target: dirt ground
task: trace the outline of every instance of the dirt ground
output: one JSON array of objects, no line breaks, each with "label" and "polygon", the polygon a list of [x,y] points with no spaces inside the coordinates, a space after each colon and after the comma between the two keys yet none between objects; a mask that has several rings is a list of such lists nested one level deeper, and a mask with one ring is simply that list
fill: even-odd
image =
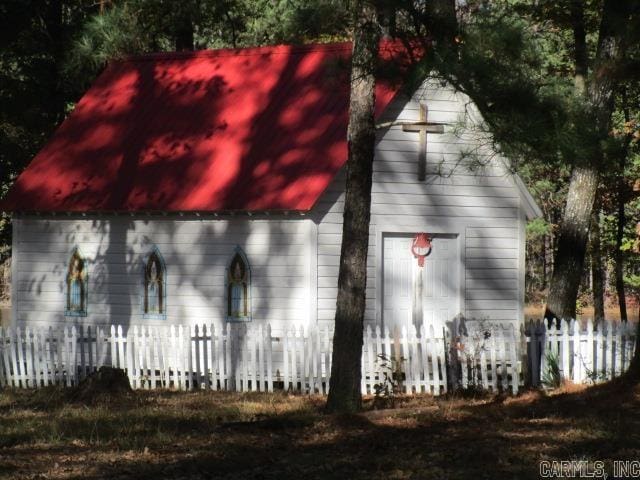
[{"label": "dirt ground", "polygon": [[93,405],[67,402],[63,391],[54,389],[0,392],[0,478],[23,479],[192,479],[222,478],[237,479],[412,479],[539,478],[540,460],[573,460],[604,461],[609,473],[614,460],[640,460],[640,388],[610,384],[596,387],[567,387],[550,395],[532,391],[515,398],[495,396],[477,397],[460,395],[437,398],[422,396],[400,399],[393,409],[373,410],[369,399],[366,412],[351,416],[331,416],[321,413],[325,398],[272,394],[244,394],[209,392],[137,392],[128,396],[103,400]]}]

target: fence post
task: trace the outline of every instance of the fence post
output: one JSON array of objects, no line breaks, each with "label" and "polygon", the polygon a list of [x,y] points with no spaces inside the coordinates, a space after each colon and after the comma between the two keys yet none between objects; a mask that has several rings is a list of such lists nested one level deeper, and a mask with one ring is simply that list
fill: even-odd
[{"label": "fence post", "polygon": [[614,362],[613,339],[613,330],[614,326],[612,322],[607,322],[606,348],[606,355],[602,355],[606,358],[605,364],[606,362],[605,378],[614,377]]},{"label": "fence post", "polygon": [[273,374],[272,369],[273,361],[272,336],[271,329],[271,325],[268,323],[266,327],[266,349],[267,371],[267,392],[273,392]]},{"label": "fence post", "polygon": [[447,385],[453,391],[459,390],[460,382],[460,375],[461,367],[458,354],[459,334],[459,317],[456,316],[452,321],[449,329],[444,331],[445,333],[444,338],[446,339],[448,332],[449,339],[448,352],[445,352],[445,357],[448,361],[446,362],[448,366],[447,370],[448,378]]},{"label": "fence post", "polygon": [[510,326],[510,352],[512,371],[512,392],[515,396],[518,392],[520,379],[518,368],[518,356],[516,350],[517,338],[515,333],[515,329],[513,323]]},{"label": "fence post", "polygon": [[538,360],[539,356],[538,331],[538,325],[533,320],[529,320],[525,327],[524,334],[527,340],[526,358],[527,364],[528,382],[533,387],[537,387],[539,383],[539,364]]},{"label": "fence post", "polygon": [[213,390],[217,390],[217,377],[218,359],[217,354],[218,348],[216,345],[216,331],[214,322],[209,322],[207,346],[208,358],[208,367],[211,373],[207,372],[207,388]]},{"label": "fence post", "polygon": [[9,372],[7,359],[6,354],[6,348],[5,331],[3,327],[0,327],[0,386],[3,387],[7,386],[9,377]]},{"label": "fence post", "polygon": [[595,371],[594,364],[594,323],[590,318],[587,323],[587,335],[586,358],[586,362],[587,374],[592,376],[595,379],[593,375]]},{"label": "fence post", "polygon": [[577,383],[579,374],[580,367],[579,363],[580,359],[580,353],[579,326],[579,322],[575,319],[571,319],[569,322],[569,331],[571,342],[573,348],[570,354],[570,359],[572,360],[571,371],[571,376],[570,378],[572,382]]},{"label": "fence post", "polygon": [[46,345],[45,332],[42,328],[38,327],[34,329],[34,352],[35,374],[35,381],[38,387],[42,386],[46,388],[47,384],[46,370],[47,368],[46,355]]}]

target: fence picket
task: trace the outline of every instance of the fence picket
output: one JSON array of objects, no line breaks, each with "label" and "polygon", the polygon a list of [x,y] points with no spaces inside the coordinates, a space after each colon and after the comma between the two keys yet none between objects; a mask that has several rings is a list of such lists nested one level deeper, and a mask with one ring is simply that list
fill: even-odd
[{"label": "fence picket", "polygon": [[407,333],[408,337],[409,353],[409,369],[411,376],[411,381],[410,392],[414,391],[416,393],[420,393],[420,387],[418,363],[418,359],[417,336],[415,326],[412,321],[409,325]]},{"label": "fence picket", "polygon": [[306,327],[300,325],[300,334],[301,362],[302,367],[301,384],[301,393],[310,392],[311,388],[310,384],[308,391],[307,388],[308,381],[310,374],[310,367],[309,363],[310,355],[310,349],[311,345],[306,345],[305,338],[309,336],[307,335],[308,331]]},{"label": "fence picket", "polygon": [[33,354],[34,376],[34,384],[36,388],[43,386],[42,381],[42,375],[41,352],[41,341],[40,328],[35,328],[32,333],[33,343]]},{"label": "fence picket", "polygon": [[283,336],[283,382],[283,389],[286,393],[290,388],[290,375],[289,362],[290,354],[289,339],[290,333],[286,327]]},{"label": "fence picket", "polygon": [[40,365],[42,370],[41,373],[41,378],[43,387],[47,386],[49,382],[49,360],[47,344],[47,330],[43,328],[38,329],[39,336],[41,357],[41,361]]},{"label": "fence picket", "polygon": [[484,343],[480,346],[480,379],[483,389],[488,389],[488,378],[487,374],[486,355],[486,349]]},{"label": "fence picket", "polygon": [[[256,336],[253,331],[247,333],[248,339],[247,344],[249,348],[249,354],[248,361],[250,368],[247,370],[250,370],[248,374],[251,379],[251,391],[257,391],[258,387],[257,383],[258,381],[256,352],[257,348]],[[248,383],[247,384],[247,391],[249,390]]]},{"label": "fence picket", "polygon": [[592,320],[588,318],[586,329],[586,347],[584,351],[585,374],[583,377],[582,381],[588,380],[590,373],[594,371],[593,357],[594,359],[593,350],[593,337],[594,325]]},{"label": "fence picket", "polygon": [[292,390],[294,391],[298,390],[298,377],[297,373],[298,369],[298,364],[297,357],[298,359],[297,337],[297,333],[294,325],[292,329],[291,345],[291,354],[292,352],[291,360]]},{"label": "fence picket", "polygon": [[607,377],[610,375],[615,377],[614,364],[613,337],[614,323],[609,323],[607,327],[606,340],[605,355],[602,356],[606,358],[605,362],[606,364],[606,371],[604,372]]},{"label": "fence picket", "polygon": [[267,366],[267,392],[273,392],[273,367],[272,360],[273,356],[272,345],[272,335],[271,328],[270,324],[267,324],[266,331],[266,337],[267,341],[266,344]]},{"label": "fence picket", "polygon": [[34,343],[33,332],[28,326],[25,330],[25,359],[26,367],[25,371],[27,376],[26,381],[27,385],[30,386],[35,387],[34,376],[35,376],[34,359]]},{"label": "fence picket", "polygon": [[516,395],[518,391],[520,382],[519,377],[518,362],[518,358],[516,348],[516,341],[517,341],[513,325],[510,325],[510,351],[510,360],[512,371],[511,379],[512,385],[512,394]]},{"label": "fence picket", "polygon": [[508,349],[507,345],[508,341],[508,338],[505,331],[503,327],[500,327],[500,353],[501,375],[501,388],[504,393],[508,390],[508,376],[507,355]]},{"label": "fence picket", "polygon": [[256,338],[257,353],[256,376],[255,381],[257,390],[263,392],[266,390],[265,373],[266,368],[265,367],[264,349],[265,341],[265,333],[263,330],[263,326],[260,324],[258,327]]},{"label": "fence picket", "polygon": [[216,339],[216,332],[215,325],[212,321],[209,325],[207,346],[208,350],[208,359],[209,373],[207,374],[208,382],[208,388],[212,390],[217,390],[218,374],[218,363]]},{"label": "fence picket", "polygon": [[623,324],[616,324],[615,341],[615,350],[614,354],[615,358],[614,364],[615,368],[615,375],[616,377],[620,376],[623,371],[621,367],[622,357],[622,350],[621,346],[622,340],[622,332]]},{"label": "fence picket", "polygon": [[370,323],[368,324],[365,331],[365,338],[364,343],[366,346],[366,367],[368,372],[369,380],[368,385],[369,389],[369,393],[373,394],[374,392],[375,379],[374,352],[374,340],[372,331]]},{"label": "fence picket", "polygon": [[221,388],[231,391],[233,387],[232,386],[232,370],[231,355],[230,332],[230,327],[227,323],[223,326],[224,360],[224,372],[225,377],[226,385],[221,386]]},{"label": "fence picket", "polygon": [[27,379],[25,358],[24,357],[24,338],[19,327],[16,330],[16,340],[18,363],[19,367],[20,383],[24,388],[28,388]]},{"label": "fence picket", "polygon": [[325,333],[324,337],[325,341],[325,375],[324,379],[325,383],[325,393],[328,394],[330,387],[330,379],[332,355],[332,342],[329,330],[328,324],[325,328]]},{"label": "fence picket", "polygon": [[151,326],[149,330],[150,341],[151,371],[151,388],[153,389],[157,388],[158,376],[159,374],[160,378],[160,387],[162,387],[161,376],[162,378],[162,373],[160,365],[161,357],[160,352],[158,346],[158,331],[157,327]]},{"label": "fence picket", "polygon": [[569,320],[569,331],[571,343],[572,348],[570,353],[571,365],[571,382],[577,383],[580,372],[579,361],[580,348],[579,333],[579,323],[574,319]]},{"label": "fence picket", "polygon": [[228,349],[227,340],[227,325],[223,324],[218,335],[218,361],[220,381],[220,390],[230,390],[228,383],[229,381],[228,372],[230,365],[227,360],[226,353]]},{"label": "fence picket", "polygon": [[317,329],[315,325],[309,332],[310,354],[310,388],[310,393],[313,394],[318,392],[316,381],[317,377],[317,335]]},{"label": "fence picket", "polygon": [[0,326],[0,347],[2,354],[3,366],[2,364],[3,376],[3,382],[2,386],[14,386],[10,369],[10,365],[8,351],[8,346],[10,342],[10,337],[7,338],[6,330]]},{"label": "fence picket", "polygon": [[629,350],[630,326],[627,321],[624,325],[623,336],[621,345],[622,349],[622,356],[621,365],[622,371],[626,371],[629,366],[630,360]]}]

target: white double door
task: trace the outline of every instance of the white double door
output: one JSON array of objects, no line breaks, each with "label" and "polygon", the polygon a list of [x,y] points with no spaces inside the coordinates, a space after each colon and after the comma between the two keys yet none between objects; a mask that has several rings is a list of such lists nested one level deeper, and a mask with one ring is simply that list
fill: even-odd
[{"label": "white double door", "polygon": [[439,331],[459,313],[459,269],[457,237],[453,235],[433,236],[431,253],[425,260],[424,267],[418,267],[418,261],[410,251],[414,235],[383,235],[383,291],[382,322],[391,332],[396,328],[400,329],[413,323],[418,330],[423,322],[427,328],[431,325]]}]

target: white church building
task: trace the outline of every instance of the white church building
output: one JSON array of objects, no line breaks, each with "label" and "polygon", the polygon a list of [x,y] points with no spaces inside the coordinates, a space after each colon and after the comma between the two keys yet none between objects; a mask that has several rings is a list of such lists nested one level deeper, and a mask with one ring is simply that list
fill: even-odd
[{"label": "white church building", "polygon": [[[151,325],[241,322],[270,323],[275,331],[291,324],[312,325],[334,321],[343,215],[347,142],[350,43],[160,54],[128,58],[109,65],[0,202],[0,209],[13,215],[13,325]],[[520,179],[475,131],[480,117],[468,98],[439,81],[427,79],[417,91],[407,94],[397,81],[382,80],[377,87],[377,139],[374,163],[365,322],[394,328],[412,322],[446,323],[454,318],[520,323],[523,319],[526,221],[541,213]],[[420,268],[411,244],[418,233],[428,233],[433,248]],[[380,48],[383,59],[406,62],[403,50],[386,43]]]}]

